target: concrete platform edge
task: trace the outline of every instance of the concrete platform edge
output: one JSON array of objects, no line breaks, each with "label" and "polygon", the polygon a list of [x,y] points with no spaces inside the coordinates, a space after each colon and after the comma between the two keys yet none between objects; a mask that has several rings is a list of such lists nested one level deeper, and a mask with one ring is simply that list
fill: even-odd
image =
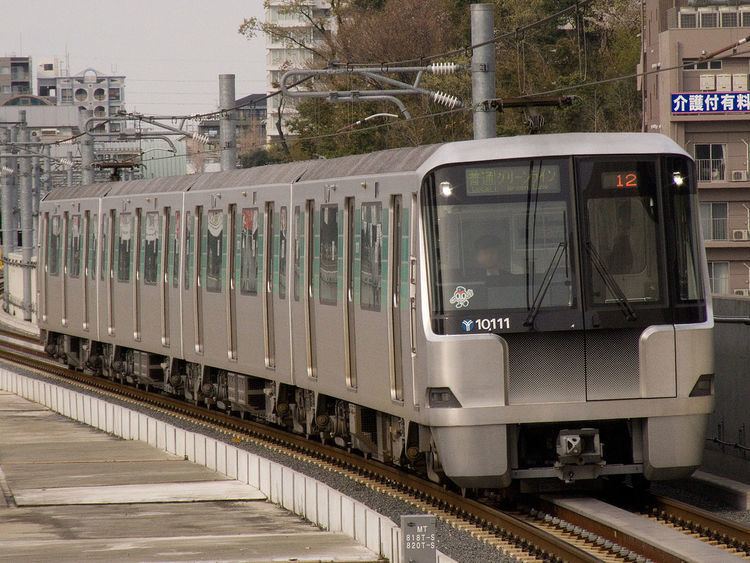
[{"label": "concrete platform edge", "polygon": [[693,474],[692,479],[700,482],[713,490],[716,496],[737,510],[750,510],[750,485],[708,472],[698,470]]},{"label": "concrete platform edge", "polygon": [[[177,455],[260,489],[271,501],[329,531],[343,533],[374,552],[395,562],[400,561],[401,529],[391,519],[374,511],[362,503],[308,476],[265,458],[212,438],[188,431],[147,415],[101,399],[16,373],[6,368],[0,368],[0,389],[45,406],[67,417],[125,439],[142,441],[171,454]],[[456,563],[454,559],[438,551],[437,563]]]}]

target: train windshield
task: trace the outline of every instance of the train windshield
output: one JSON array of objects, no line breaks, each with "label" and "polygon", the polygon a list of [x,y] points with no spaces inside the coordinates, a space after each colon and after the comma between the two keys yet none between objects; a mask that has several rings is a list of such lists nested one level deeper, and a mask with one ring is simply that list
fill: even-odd
[{"label": "train windshield", "polygon": [[[495,324],[521,325],[531,323],[538,310],[573,311],[577,306],[577,281],[571,237],[573,219],[569,161],[564,159],[533,159],[447,167],[437,170],[430,185],[423,193],[427,221],[431,264],[433,314],[438,323],[456,324],[456,313],[472,325]],[[498,311],[494,316],[473,318],[475,312]]]},{"label": "train windshield", "polygon": [[678,157],[597,157],[518,160],[447,166],[435,170],[426,180],[422,196],[427,241],[433,328],[437,333],[551,331],[612,327],[630,328],[675,322],[702,321],[705,317],[694,212],[694,184],[689,161]]}]

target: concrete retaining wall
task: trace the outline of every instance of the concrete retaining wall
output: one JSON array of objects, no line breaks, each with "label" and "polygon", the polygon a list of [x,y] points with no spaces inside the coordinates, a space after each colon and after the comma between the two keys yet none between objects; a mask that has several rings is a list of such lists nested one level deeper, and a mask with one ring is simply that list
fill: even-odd
[{"label": "concrete retaining wall", "polygon": [[[401,530],[392,520],[372,510],[365,505],[304,474],[292,470],[278,463],[209,437],[177,427],[142,413],[78,392],[0,368],[0,388],[45,406],[63,415],[125,439],[141,441],[168,452],[258,488],[272,501],[327,530],[343,533],[375,552],[392,561],[400,561]],[[438,552],[438,563],[455,563],[453,559]]]}]

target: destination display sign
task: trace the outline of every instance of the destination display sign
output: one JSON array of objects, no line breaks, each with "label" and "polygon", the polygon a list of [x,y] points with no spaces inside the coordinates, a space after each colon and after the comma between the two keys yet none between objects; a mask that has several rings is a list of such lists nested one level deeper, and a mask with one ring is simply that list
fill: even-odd
[{"label": "destination display sign", "polygon": [[474,196],[510,195],[525,194],[529,191],[543,193],[559,193],[561,189],[560,166],[556,164],[535,165],[531,167],[527,164],[507,165],[472,167],[466,167],[466,196]]},{"label": "destination display sign", "polygon": [[698,114],[728,112],[733,113],[746,112],[750,112],[750,92],[699,92],[695,93],[671,93],[672,111],[673,114]]}]

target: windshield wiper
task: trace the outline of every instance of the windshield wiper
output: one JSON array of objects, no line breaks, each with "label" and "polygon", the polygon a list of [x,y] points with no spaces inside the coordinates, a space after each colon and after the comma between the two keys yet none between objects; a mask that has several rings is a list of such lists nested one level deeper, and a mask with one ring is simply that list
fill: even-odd
[{"label": "windshield wiper", "polygon": [[621,288],[606,267],[606,266],[589,240],[585,246],[588,253],[591,258],[592,263],[607,287],[614,295],[617,302],[624,314],[627,320],[636,320],[637,316]]},{"label": "windshield wiper", "polygon": [[541,284],[535,296],[526,319],[523,324],[525,326],[533,326],[534,321],[541,307],[542,303],[551,284],[552,279],[559,265],[561,259],[565,251],[567,246],[565,242],[560,242],[548,266]]}]

